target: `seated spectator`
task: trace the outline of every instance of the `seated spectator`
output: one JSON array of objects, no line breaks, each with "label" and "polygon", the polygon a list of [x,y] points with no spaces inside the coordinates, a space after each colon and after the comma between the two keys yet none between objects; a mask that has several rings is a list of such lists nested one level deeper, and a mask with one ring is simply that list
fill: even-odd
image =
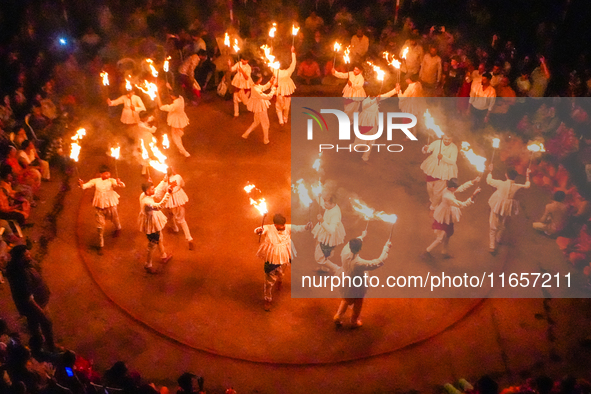
[{"label": "seated spectator", "polygon": [[320,68],[318,62],[315,61],[309,53],[300,64],[297,71],[297,78],[298,82],[307,85],[315,85],[320,84],[321,73]]},{"label": "seated spectator", "polygon": [[17,149],[11,146],[9,149],[8,156],[5,161],[12,169],[12,173],[18,183],[31,187],[33,191],[38,190],[41,184],[41,173],[37,169],[24,166],[18,161],[18,156]]},{"label": "seated spectator", "polygon": [[564,203],[566,195],[564,191],[558,191],[554,193],[552,202],[546,205],[545,211],[539,222],[534,222],[532,227],[536,230],[544,233],[549,236],[553,237],[559,235],[566,226],[568,222],[570,210],[568,205]]},{"label": "seated spectator", "polygon": [[130,374],[127,367],[124,362],[118,361],[108,370],[107,370],[103,376],[102,382],[105,386],[113,388],[122,390],[127,393],[133,392],[137,389],[137,385],[133,378]]},{"label": "seated spectator", "polygon": [[3,167],[0,179],[0,219],[9,221],[10,220],[16,221],[19,225],[24,226],[27,218],[29,217],[30,211],[30,203],[23,195],[14,191],[11,184],[12,180],[12,173],[4,168]]},{"label": "seated spectator", "polygon": [[42,107],[36,105],[32,107],[32,111],[31,115],[28,120],[28,125],[32,128],[36,135],[45,134],[46,130],[50,124],[50,120],[42,114]]},{"label": "seated spectator", "polygon": [[177,381],[179,388],[176,394],[192,394],[205,393],[203,386],[204,384],[204,379],[192,373],[186,372],[179,377]]},{"label": "seated spectator", "polygon": [[50,171],[48,162],[40,158],[36,149],[33,143],[29,140],[25,140],[21,145],[21,150],[18,152],[19,156],[19,162],[25,166],[29,168],[36,169],[41,173],[42,180],[46,181],[50,181]]}]

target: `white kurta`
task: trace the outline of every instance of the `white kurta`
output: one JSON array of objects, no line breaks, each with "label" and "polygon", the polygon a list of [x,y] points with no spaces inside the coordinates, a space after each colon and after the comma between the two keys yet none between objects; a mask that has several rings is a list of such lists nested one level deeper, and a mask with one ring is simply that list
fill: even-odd
[{"label": "white kurta", "polygon": [[284,70],[281,69],[277,71],[277,95],[285,96],[289,96],[295,91],[296,87],[291,77],[291,76],[295,70],[296,64],[296,54],[292,53],[292,58],[290,66],[288,69]]},{"label": "white kurta", "polygon": [[272,89],[270,93],[263,93],[271,87],[271,85],[269,81],[266,85],[254,85],[251,90],[250,98],[247,104],[247,109],[250,111],[255,113],[267,111],[270,105],[270,99],[274,96],[275,92],[275,88]]},{"label": "white kurta", "polygon": [[425,111],[426,106],[426,102],[424,98],[423,93],[422,85],[418,82],[411,82],[407,88],[404,92],[399,94],[399,106],[402,112],[410,113],[418,117],[422,117]]},{"label": "white kurta", "polygon": [[297,225],[285,224],[285,231],[278,231],[272,223],[271,225],[264,225],[261,240],[261,244],[257,252],[256,256],[266,262],[279,265],[288,264],[295,255],[295,251],[292,250],[291,235],[292,232],[301,232],[305,230],[306,226],[304,225]]},{"label": "white kurta", "polygon": [[396,90],[394,89],[386,93],[382,94],[378,97],[366,97],[362,102],[362,110],[359,116],[359,126],[377,126],[379,122],[379,98],[385,98],[394,96]]},{"label": "white kurta", "polygon": [[125,124],[135,124],[139,122],[139,113],[146,110],[146,109],[140,97],[136,95],[132,95],[131,99],[126,95],[124,95],[113,101],[112,100],[110,106],[115,106],[123,104],[123,108],[120,120]]},{"label": "white kurta", "polygon": [[[441,202],[435,210],[433,216],[434,220],[442,224],[450,224],[459,222],[461,217],[461,208],[463,208],[473,204],[473,200],[469,199],[464,202],[457,200],[453,192],[446,188],[443,194]],[[457,188],[456,192],[462,192],[464,191],[473,185],[472,181],[468,181]]]},{"label": "white kurta", "polygon": [[156,198],[158,198],[165,195],[170,183],[176,182],[176,186],[174,186],[170,197],[167,201],[163,207],[166,208],[174,208],[185,205],[189,200],[189,199],[183,188],[186,185],[183,179],[179,174],[174,174],[168,178],[168,181],[162,180],[156,188],[155,193]]},{"label": "white kurta", "polygon": [[340,207],[336,204],[333,208],[325,210],[323,217],[323,222],[318,222],[312,231],[313,236],[322,244],[330,246],[336,246],[341,244],[344,242],[345,234],[345,230],[341,220],[342,218]]},{"label": "white kurta", "polygon": [[[432,142],[426,151],[431,153],[423,162],[420,167],[426,175],[443,180],[448,180],[452,178],[457,178],[458,172],[457,164],[458,148],[453,142],[446,146],[441,139]],[[440,145],[441,147],[441,153],[443,157],[440,161],[437,156],[440,152]]]},{"label": "white kurta", "polygon": [[[353,278],[357,276],[362,277],[364,276],[365,272],[379,268],[388,256],[389,250],[389,246],[384,246],[381,255],[376,259],[370,260],[366,260],[360,257],[359,254],[353,254],[347,242],[341,253],[342,270],[345,275]],[[343,287],[343,298],[363,298],[367,292],[367,288],[363,285],[358,287],[354,286],[348,287]]]},{"label": "white kurta", "polygon": [[93,206],[97,207],[102,209],[118,205],[119,199],[120,196],[115,192],[113,188],[118,185],[116,179],[110,178],[104,180],[101,178],[95,178],[82,185],[82,189],[88,189],[95,186],[95,192],[93,200]]},{"label": "white kurta", "polygon": [[366,97],[367,95],[363,87],[365,82],[362,74],[355,75],[353,71],[346,73],[339,72],[335,70],[335,77],[342,79],[347,79],[351,82],[351,86],[347,83],[343,90],[343,97],[350,98],[362,97]]},{"label": "white kurta", "polygon": [[167,123],[170,127],[177,128],[181,129],[185,127],[189,124],[189,119],[185,112],[185,108],[184,97],[180,96],[170,104],[160,106],[160,110],[168,112],[167,119]]},{"label": "white kurta", "polygon": [[[231,67],[231,71],[236,73],[232,81],[232,85],[239,89],[250,89],[253,87],[254,83],[251,78],[251,66],[248,64],[243,64],[239,61]],[[246,74],[247,78],[244,77],[242,73],[239,69],[243,70]]]},{"label": "white kurta", "polygon": [[167,218],[160,210],[165,207],[165,205],[170,196],[167,192],[159,203],[155,203],[154,196],[148,196],[144,193],[142,193],[139,200],[140,202],[140,211],[138,221],[140,231],[146,234],[152,234],[161,231],[165,226],[167,222]]},{"label": "white kurta", "polygon": [[488,184],[498,189],[491,195],[488,202],[492,212],[502,216],[513,216],[519,214],[519,201],[514,199],[515,193],[522,188],[529,188],[531,184],[528,180],[525,184],[517,184],[512,180],[508,180],[502,181],[493,179],[491,174],[489,173],[486,180]]}]

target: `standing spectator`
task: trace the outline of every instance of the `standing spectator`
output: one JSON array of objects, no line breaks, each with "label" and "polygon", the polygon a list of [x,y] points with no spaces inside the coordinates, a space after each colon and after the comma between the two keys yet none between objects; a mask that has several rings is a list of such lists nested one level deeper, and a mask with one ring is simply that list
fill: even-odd
[{"label": "standing spectator", "polygon": [[201,88],[195,79],[195,68],[199,65],[200,61],[200,57],[195,53],[186,58],[179,68],[179,77],[180,83],[184,90],[188,98],[191,98],[193,104],[197,104],[197,99],[200,98],[200,92]]},{"label": "standing spectator", "polygon": [[547,66],[545,58],[542,55],[539,59],[540,65],[533,70],[531,74],[531,78],[532,86],[528,94],[529,97],[544,97],[549,80],[551,75],[549,70]]},{"label": "standing spectator", "polygon": [[459,58],[455,55],[450,61],[448,68],[444,71],[443,84],[444,95],[447,97],[456,97],[463,83],[463,79],[465,74],[465,70],[460,67]]},{"label": "standing spectator", "polygon": [[503,76],[501,67],[499,63],[495,63],[495,64],[492,69],[491,75],[492,75],[490,82],[491,86],[495,89],[499,84]]},{"label": "standing spectator", "polygon": [[441,80],[442,68],[442,63],[441,59],[437,54],[437,49],[435,46],[431,46],[428,53],[424,56],[421,65],[419,76],[426,96],[431,97],[434,93]]},{"label": "standing spectator", "polygon": [[312,12],[308,18],[306,18],[305,23],[305,28],[310,31],[315,31],[323,27],[324,25],[324,21],[321,17],[317,15],[315,11],[312,11]]},{"label": "standing spectator", "polygon": [[492,113],[491,123],[496,127],[501,128],[505,128],[509,126],[510,119],[508,116],[510,109],[516,102],[516,94],[509,84],[509,77],[503,76],[500,80],[499,85],[495,88],[497,97]]},{"label": "standing spectator", "polygon": [[369,39],[364,33],[363,28],[359,27],[356,33],[351,39],[351,52],[354,61],[363,61],[368,51],[369,47]]},{"label": "standing spectator", "polygon": [[494,106],[496,98],[496,91],[490,84],[491,73],[484,73],[481,78],[480,83],[473,83],[473,87],[470,93],[470,98],[469,102],[471,105],[471,111],[473,118],[473,123],[476,129],[482,127],[484,123],[488,123],[489,116]]},{"label": "standing spectator", "polygon": [[48,351],[53,352],[56,350],[53,332],[52,323],[47,314],[46,308],[50,297],[50,290],[38,271],[34,267],[33,261],[30,252],[25,245],[17,245],[10,251],[11,259],[7,265],[6,274],[12,293],[12,297],[19,313],[26,318],[28,327],[31,337],[31,341],[36,347],[32,349],[33,354],[40,352],[42,344],[45,343]]},{"label": "standing spectator", "polygon": [[423,58],[424,54],[423,47],[417,43],[417,39],[413,37],[408,40],[403,47],[400,53],[400,57],[402,58],[406,48],[408,48],[408,53],[407,51],[406,58],[402,62],[401,70],[408,75],[418,74]]}]

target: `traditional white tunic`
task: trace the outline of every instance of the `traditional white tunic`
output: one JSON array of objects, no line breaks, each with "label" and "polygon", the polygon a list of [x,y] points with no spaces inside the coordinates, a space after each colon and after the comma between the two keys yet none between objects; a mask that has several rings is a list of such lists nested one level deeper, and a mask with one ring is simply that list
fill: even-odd
[{"label": "traditional white tunic", "polygon": [[[248,64],[243,64],[239,61],[232,66],[231,69],[232,72],[236,72],[231,84],[239,89],[249,89],[253,87],[254,83],[251,78],[251,66]],[[240,69],[246,72],[247,78],[244,77]]]},{"label": "traditional white tunic", "polygon": [[489,173],[486,180],[488,184],[496,188],[497,189],[491,196],[488,201],[491,211],[502,216],[516,216],[519,212],[519,201],[514,199],[515,193],[522,188],[529,188],[531,184],[528,180],[525,184],[517,184],[512,180],[508,180],[502,181],[493,179],[491,174]]},{"label": "traditional white tunic", "polygon": [[176,182],[169,199],[166,202],[163,208],[174,208],[185,205],[189,200],[189,199],[183,188],[186,185],[183,179],[179,174],[174,174],[168,178],[168,183],[164,180],[159,183],[155,190],[155,194],[156,198],[158,198],[165,195],[169,184]]},{"label": "traditional white tunic", "polygon": [[[453,192],[446,188],[446,189],[443,193],[442,200],[438,207],[435,210],[433,217],[436,221],[442,224],[450,224],[459,222],[461,217],[461,208],[463,208],[473,204],[473,200],[469,199],[464,202],[457,200]],[[464,191],[473,185],[473,181],[468,181],[457,188],[456,192],[462,192]]]},{"label": "traditional white tunic", "polygon": [[399,106],[402,112],[410,113],[414,115],[418,118],[423,116],[426,106],[426,102],[424,98],[422,86],[419,82],[411,82],[407,88],[404,92],[399,94]]},{"label": "traditional white tunic", "polygon": [[251,94],[250,98],[247,104],[247,109],[252,112],[256,113],[266,111],[270,106],[270,100],[273,96],[275,91],[274,87],[270,93],[263,93],[271,87],[271,81],[264,85],[255,85],[252,87]]},{"label": "traditional white tunic", "polygon": [[146,234],[152,234],[161,231],[165,226],[167,222],[166,216],[160,211],[165,205],[170,196],[167,192],[159,203],[155,203],[154,196],[147,196],[144,192],[140,196],[140,211],[138,219],[139,229]]},{"label": "traditional white tunic", "polygon": [[147,111],[140,97],[136,95],[132,95],[131,99],[126,95],[124,95],[115,100],[111,101],[110,106],[115,106],[123,104],[123,110],[120,119],[122,123],[127,124],[137,124],[139,121],[139,113],[142,111]]},{"label": "traditional white tunic", "polygon": [[185,108],[184,97],[180,96],[170,104],[160,106],[160,110],[168,112],[167,119],[167,123],[170,127],[175,128],[182,129],[189,124],[189,119],[185,112]]},{"label": "traditional white tunic", "polygon": [[277,265],[281,265],[288,264],[295,255],[295,251],[292,251],[291,234],[293,232],[300,232],[305,231],[306,225],[297,225],[285,224],[285,231],[278,231],[272,223],[271,225],[264,225],[262,235],[261,244],[257,252],[256,256],[266,262]]},{"label": "traditional white tunic", "polygon": [[[425,174],[433,178],[444,180],[448,180],[452,178],[457,178],[458,172],[457,164],[458,148],[453,142],[446,146],[440,139],[431,143],[425,153],[431,153],[423,162],[420,167]],[[441,148],[442,160],[437,159]]]},{"label": "traditional white tunic", "polygon": [[318,242],[328,246],[336,246],[341,244],[344,242],[345,234],[345,230],[341,220],[343,219],[339,205],[335,205],[333,208],[325,210],[323,217],[323,222],[318,222],[312,231],[313,236],[317,239]]},{"label": "traditional white tunic", "polygon": [[296,54],[292,52],[291,56],[292,60],[289,68],[285,70],[281,69],[277,71],[277,85],[278,83],[277,92],[277,96],[289,96],[295,91],[296,87],[291,77],[291,76],[295,70],[296,64]]},{"label": "traditional white tunic", "polygon": [[343,79],[347,79],[351,82],[351,86],[347,83],[343,90],[343,97],[349,98],[362,97],[366,97],[367,95],[363,87],[364,85],[364,78],[362,74],[357,75],[352,71],[346,73],[340,72],[335,70],[334,75],[338,78]]},{"label": "traditional white tunic", "polygon": [[[353,254],[347,242],[341,253],[342,268],[344,275],[351,277],[352,281],[355,276],[363,277],[366,271],[370,271],[379,268],[388,257],[389,247],[385,245],[380,256],[376,259],[366,260],[360,257],[359,254]],[[358,287],[354,286],[348,287],[343,287],[343,298],[363,298],[367,292],[367,288],[363,285]]]},{"label": "traditional white tunic", "polygon": [[101,178],[95,178],[82,185],[82,189],[87,189],[95,186],[95,192],[93,200],[93,206],[102,209],[117,206],[119,201],[119,195],[115,192],[113,188],[118,185],[116,179],[110,178],[104,180]]}]

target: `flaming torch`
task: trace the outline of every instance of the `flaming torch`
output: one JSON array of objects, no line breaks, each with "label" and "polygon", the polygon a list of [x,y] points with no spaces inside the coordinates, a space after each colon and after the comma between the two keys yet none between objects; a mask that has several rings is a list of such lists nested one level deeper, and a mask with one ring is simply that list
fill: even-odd
[{"label": "flaming torch", "polygon": [[[268,212],[266,201],[264,197],[262,197],[257,201],[249,196],[250,204],[254,206],[258,210],[262,217],[261,227],[263,227],[266,216]],[[258,191],[260,194],[260,190],[256,186],[252,184],[248,184],[248,185],[244,187],[245,192],[250,195],[250,193],[254,190]],[[259,237],[259,243],[261,238],[262,234]]]},{"label": "flaming torch", "polygon": [[491,164],[495,163],[494,162],[494,158],[496,150],[497,149],[499,148],[500,144],[500,138],[493,138],[492,140],[493,152],[491,160]]},{"label": "flaming torch", "polygon": [[109,86],[109,82],[108,73],[103,71],[103,72],[100,73],[100,77],[102,78],[102,82],[103,86]]},{"label": "flaming torch", "polygon": [[350,46],[349,46],[345,49],[344,53],[343,58],[345,64],[350,64]]},{"label": "flaming torch", "polygon": [[165,76],[167,85],[168,85],[168,78],[169,66],[169,62],[171,58],[171,56],[168,56],[165,60],[163,66],[163,71],[165,72]]},{"label": "flaming torch", "polygon": [[230,38],[227,32],[225,34],[224,41],[224,45],[228,47],[230,47]]},{"label": "flaming torch", "polygon": [[[71,137],[72,142],[71,144],[71,148],[70,159],[74,160],[75,163],[77,163],[79,159],[79,155],[81,150],[81,145],[80,147],[79,142],[86,134],[86,130],[83,128],[81,128],[77,130],[75,135]],[[74,164],[74,167],[76,171],[78,178],[80,178],[78,169],[76,164]]]},{"label": "flaming torch", "polygon": [[154,78],[158,76],[158,73],[153,64],[153,60],[148,58],[146,61],[149,65],[151,72]]},{"label": "flaming torch", "polygon": [[367,63],[373,68],[377,75],[377,80],[380,81],[381,81],[381,86],[379,95],[381,95],[385,73],[381,68],[368,61]]},{"label": "flaming torch", "polygon": [[157,85],[146,80],[144,80],[144,84],[142,85],[136,85],[136,87],[146,94],[154,101],[158,94],[158,92]]},{"label": "flaming torch", "polygon": [[392,225],[389,237],[389,241],[391,238],[394,226],[397,220],[397,215],[393,214],[387,214],[382,211],[380,211],[375,213],[375,217],[387,223],[391,223]]},{"label": "flaming torch", "polygon": [[117,162],[120,156],[120,146],[115,147],[117,148],[110,148],[111,154],[111,158],[112,156],[115,160],[115,166],[116,174],[116,178],[119,179],[118,173],[118,169]]},{"label": "flaming torch", "polygon": [[240,51],[240,47],[238,45],[238,40],[236,39],[234,39],[234,44],[233,48],[236,54],[237,53]]},{"label": "flaming torch", "polygon": [[132,90],[132,86],[130,81],[127,79],[126,78],[126,83],[125,88],[126,86],[126,91],[128,91],[128,92]]},{"label": "flaming torch", "polygon": [[293,192],[298,194],[300,202],[304,207],[304,208],[308,208],[309,220],[311,222],[311,212],[310,214],[311,205],[313,201],[310,196],[308,190],[304,184],[303,179],[299,179],[292,187]]},{"label": "flaming torch", "polygon": [[300,29],[298,26],[296,29],[295,25],[292,25],[292,46],[296,45],[295,44],[295,37],[297,36]]},{"label": "flaming torch", "polygon": [[528,167],[530,169],[531,165],[533,159],[534,153],[539,152],[545,152],[545,149],[543,143],[538,141],[539,142],[533,142],[527,146],[527,149],[531,152],[530,161]]},{"label": "flaming torch", "polygon": [[336,41],[333,47],[335,55],[334,56],[333,64],[333,68],[336,68],[336,58],[337,54],[340,50],[341,48],[341,44],[337,42]]},{"label": "flaming torch", "polygon": [[163,134],[162,141],[163,150],[164,149],[169,149],[170,145],[169,139],[167,134]]},{"label": "flaming torch", "polygon": [[409,48],[407,47],[405,47],[402,53],[401,58],[405,60],[406,60],[407,55],[409,51]]},{"label": "flaming torch", "polygon": [[277,24],[274,22],[269,32],[269,37],[274,38],[277,30]]},{"label": "flaming torch", "polygon": [[390,65],[394,67],[396,71],[396,83],[400,83],[400,70],[401,62],[396,59],[393,55],[392,55],[391,59],[389,52],[383,52],[383,56],[386,60],[388,63],[388,65]]},{"label": "flaming torch", "polygon": [[[435,124],[434,119],[431,115],[428,109],[427,109],[424,115],[425,124],[426,128],[432,130],[440,140],[440,144],[439,153],[441,154],[442,147],[443,143],[442,139],[444,135],[443,131],[441,129],[438,125]],[[440,160],[438,160],[438,165],[440,164]],[[429,135],[429,140],[427,141],[430,141],[430,137]]]},{"label": "flaming torch", "polygon": [[150,160],[150,166],[160,172],[165,173],[167,172],[168,166],[165,162],[167,158],[159,149],[157,146],[157,140],[152,136],[152,140],[149,144],[152,153],[157,160]]},{"label": "flaming torch", "polygon": [[476,155],[470,146],[470,145],[467,141],[462,142],[462,146],[461,150],[464,155],[469,162],[476,167],[476,170],[481,173],[483,173],[486,167],[486,158],[481,156]]},{"label": "flaming torch", "polygon": [[351,199],[351,204],[353,209],[364,217],[367,222],[365,231],[366,230],[367,231],[369,223],[369,222],[374,215],[374,209],[370,208],[358,199]]}]

